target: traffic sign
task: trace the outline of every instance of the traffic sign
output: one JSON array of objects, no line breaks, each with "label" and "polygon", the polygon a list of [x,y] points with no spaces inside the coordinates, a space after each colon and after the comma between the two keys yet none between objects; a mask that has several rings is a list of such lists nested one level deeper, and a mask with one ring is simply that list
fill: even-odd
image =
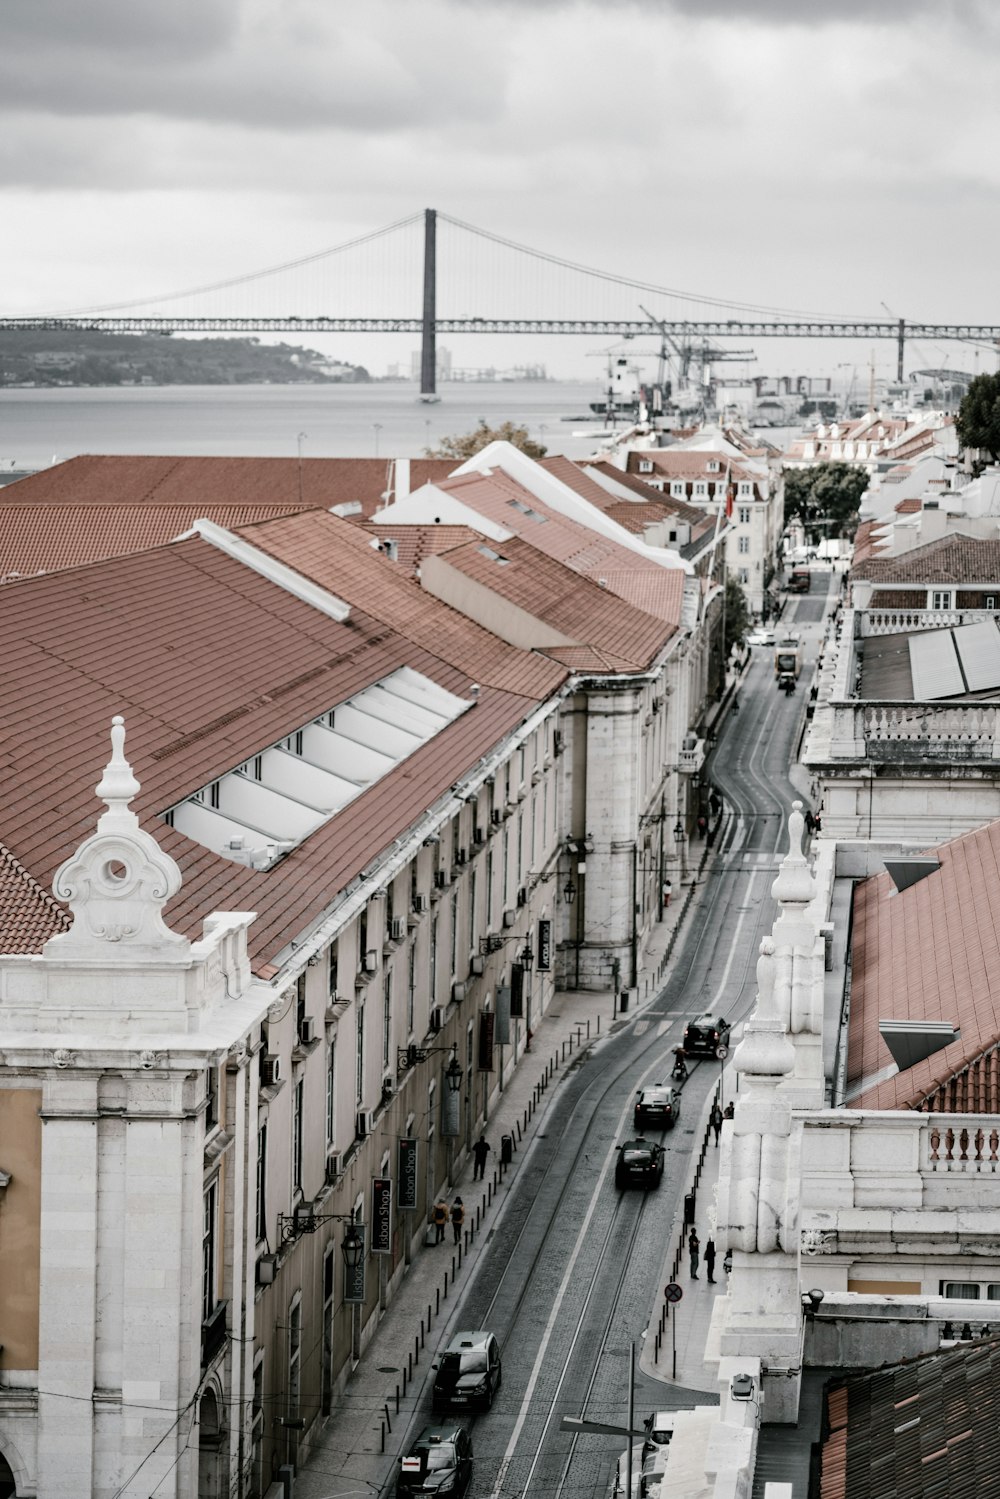
[{"label": "traffic sign", "polygon": [[664,1293],[667,1303],[677,1303],[681,1301],[683,1296],[683,1290],[680,1284],[675,1282],[671,1282],[666,1285]]},{"label": "traffic sign", "polygon": [[719,1045],[716,1049],[716,1059],[721,1062],[725,1060],[729,1053],[729,1048],[725,1045]]}]

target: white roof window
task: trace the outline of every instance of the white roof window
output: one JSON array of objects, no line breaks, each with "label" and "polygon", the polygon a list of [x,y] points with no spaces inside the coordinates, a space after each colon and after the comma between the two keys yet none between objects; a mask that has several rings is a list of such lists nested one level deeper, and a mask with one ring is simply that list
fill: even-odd
[{"label": "white roof window", "polygon": [[165,820],[188,837],[230,860],[264,870],[472,706],[413,669],[402,667],[262,750],[164,814]]}]

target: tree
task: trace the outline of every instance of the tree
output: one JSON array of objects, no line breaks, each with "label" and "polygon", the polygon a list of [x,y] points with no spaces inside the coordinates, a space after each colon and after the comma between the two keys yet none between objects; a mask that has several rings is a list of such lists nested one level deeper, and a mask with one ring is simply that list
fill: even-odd
[{"label": "tree", "polygon": [[438,447],[425,449],[425,457],[465,460],[473,456],[494,441],[506,441],[532,458],[538,459],[546,456],[547,448],[531,439],[527,427],[518,426],[509,420],[492,429],[482,417],[474,431],[458,436],[445,436]]},{"label": "tree", "polygon": [[750,612],[745,592],[739,583],[732,577],[727,577],[725,588],[725,622],[724,659],[728,661],[733,647],[742,643],[751,623]]},{"label": "tree", "polygon": [[992,463],[1000,463],[1000,372],[990,374],[981,374],[972,380],[959,406],[955,424],[960,445],[966,449],[976,449],[987,455]]},{"label": "tree", "polygon": [[812,543],[830,534],[852,537],[857,527],[860,499],[870,483],[866,469],[844,462],[830,462],[803,469],[784,469],[785,519],[800,519]]}]

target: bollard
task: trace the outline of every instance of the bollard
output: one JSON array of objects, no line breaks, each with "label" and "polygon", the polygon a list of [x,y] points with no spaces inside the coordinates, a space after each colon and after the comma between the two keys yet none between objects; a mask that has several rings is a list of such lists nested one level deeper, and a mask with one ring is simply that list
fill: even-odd
[{"label": "bollard", "polygon": [[407,1371],[403,1369],[403,1379],[402,1392],[405,1399],[408,1381]]},{"label": "bollard", "polygon": [[388,1404],[384,1403],[383,1408],[385,1416],[385,1424],[390,1434],[391,1434],[392,1430]]},{"label": "bollard", "polygon": [[429,1332],[432,1320],[432,1309],[430,1304],[428,1304],[427,1313],[427,1326]]},{"label": "bollard", "polygon": [[454,1283],[456,1272],[456,1261],[454,1253],[452,1257],[451,1267],[451,1271],[452,1283]]},{"label": "bollard", "polygon": [[422,1317],[420,1327],[419,1347],[424,1348],[425,1330],[424,1321]]},{"label": "bollard", "polygon": [[384,1455],[385,1449],[385,1435],[386,1437],[385,1423],[381,1422],[381,1441],[380,1450]]},{"label": "bollard", "polygon": [[522,1138],[520,1123],[516,1122],[517,1138],[519,1142]]},{"label": "bollard", "polygon": [[435,1308],[436,1314],[439,1314],[440,1306],[440,1288],[437,1288],[435,1292]]},{"label": "bollard", "polygon": [[414,1363],[419,1365],[420,1338],[415,1337],[414,1344]]},{"label": "bollard", "polygon": [[397,1382],[395,1389],[395,1410],[397,1415],[399,1414],[400,1404],[400,1387]]},{"label": "bollard", "polygon": [[408,1353],[407,1357],[408,1363],[408,1376],[412,1379],[412,1369],[413,1365],[412,1360],[412,1354]]},{"label": "bollard", "polygon": [[590,1019],[588,1018],[586,1022],[586,1033],[589,1041],[590,1035]]}]

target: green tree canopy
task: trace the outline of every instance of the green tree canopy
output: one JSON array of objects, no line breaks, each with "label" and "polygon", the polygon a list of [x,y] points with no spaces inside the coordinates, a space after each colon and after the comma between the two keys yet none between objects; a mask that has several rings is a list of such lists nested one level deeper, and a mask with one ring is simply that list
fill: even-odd
[{"label": "green tree canopy", "polygon": [[960,404],[956,417],[956,430],[962,448],[980,450],[994,463],[1000,463],[1000,372],[991,374],[982,374],[974,378]]},{"label": "green tree canopy", "polygon": [[868,486],[869,478],[865,469],[845,462],[829,462],[806,468],[784,470],[785,520],[799,519],[812,540],[830,535],[852,536],[858,524],[858,509],[861,497]]},{"label": "green tree canopy", "polygon": [[725,620],[724,659],[728,660],[734,645],[742,644],[751,622],[750,612],[746,595],[740,584],[731,576],[726,579],[725,592]]},{"label": "green tree canopy", "polygon": [[443,437],[438,447],[425,449],[425,457],[465,460],[473,456],[494,441],[506,441],[534,459],[545,457],[548,448],[531,439],[527,428],[507,421],[494,428],[489,426],[485,419],[481,418],[476,428],[471,432],[461,435]]}]

